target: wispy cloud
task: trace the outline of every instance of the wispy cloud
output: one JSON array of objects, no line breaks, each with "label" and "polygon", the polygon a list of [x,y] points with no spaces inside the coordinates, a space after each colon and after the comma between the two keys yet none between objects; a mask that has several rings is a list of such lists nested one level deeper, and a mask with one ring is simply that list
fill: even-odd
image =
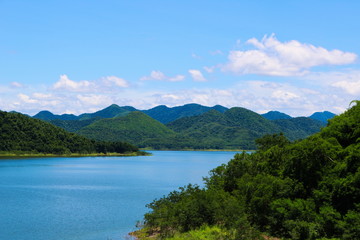
[{"label": "wispy cloud", "polygon": [[185,79],[185,76],[181,75],[177,75],[173,77],[169,77],[164,74],[163,72],[159,71],[152,71],[149,76],[145,76],[139,79],[142,81],[152,80],[161,81],[165,81],[174,82],[181,81]]},{"label": "wispy cloud", "polygon": [[231,51],[228,56],[228,62],[220,68],[225,72],[232,72],[238,74],[254,74],[276,76],[296,76],[306,74],[311,67],[326,65],[341,65],[353,63],[357,59],[357,55],[353,53],[340,51],[341,50],[328,50],[322,47],[317,47],[313,45],[304,43],[294,40],[287,42],[281,42],[272,35],[268,37],[266,36],[260,41],[255,38],[249,39],[246,43],[255,48],[251,50],[241,51]]},{"label": "wispy cloud", "polygon": [[191,69],[187,72],[189,72],[191,76],[194,81],[203,82],[207,81],[206,79],[201,72],[201,71],[195,69]]},{"label": "wispy cloud", "polygon": [[13,88],[24,88],[24,85],[18,82],[11,82],[10,86]]},{"label": "wispy cloud", "polygon": [[114,76],[110,76],[104,77],[98,80],[90,81],[87,80],[77,81],[70,80],[68,76],[64,74],[60,76],[59,80],[54,84],[52,89],[56,91],[82,92],[94,92],[109,91],[113,91],[119,88],[125,88],[129,87],[129,83],[125,80],[121,78]]},{"label": "wispy cloud", "polygon": [[345,93],[352,95],[353,98],[358,98],[360,94],[360,70],[349,70],[345,71],[327,72],[322,72],[312,73],[306,76],[307,80],[320,82],[323,86],[330,86],[336,88],[340,91],[345,91]]}]

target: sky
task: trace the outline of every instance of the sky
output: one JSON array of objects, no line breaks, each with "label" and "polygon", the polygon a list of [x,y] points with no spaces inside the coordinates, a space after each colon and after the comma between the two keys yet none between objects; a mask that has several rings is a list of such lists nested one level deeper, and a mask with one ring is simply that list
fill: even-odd
[{"label": "sky", "polygon": [[148,109],[159,105],[178,106],[190,103],[197,103],[207,106],[222,105],[226,107],[243,107],[259,113],[275,110],[294,116],[310,116],[313,112],[328,111],[339,114],[347,109],[351,101],[360,99],[360,0],[329,0],[325,1],[293,0],[181,0],[70,0],[0,0],[0,110],[20,112],[33,115],[42,110],[48,110],[56,114],[94,112],[113,104],[132,106],[141,109]]}]

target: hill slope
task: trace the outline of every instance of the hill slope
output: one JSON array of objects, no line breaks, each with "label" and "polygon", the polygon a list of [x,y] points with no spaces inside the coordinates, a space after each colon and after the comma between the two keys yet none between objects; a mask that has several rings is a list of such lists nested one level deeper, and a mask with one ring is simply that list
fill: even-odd
[{"label": "hill slope", "polygon": [[255,139],[260,137],[266,134],[270,134],[283,132],[290,140],[295,140],[309,136],[309,135],[319,131],[324,124],[318,121],[307,118],[298,118],[284,119],[271,121],[252,111],[242,108],[235,107],[230,109],[223,113],[213,110],[198,116],[186,117],[182,118],[167,124],[168,127],[183,136],[191,140],[197,146],[205,148],[219,148],[252,149],[256,149],[255,143]]},{"label": "hill slope", "polygon": [[74,120],[78,119],[78,117],[72,114],[69,114],[55,115],[52,113],[48,111],[40,111],[40,112],[33,116],[33,118],[39,119],[47,121],[58,119],[59,120]]},{"label": "hill slope", "polygon": [[293,141],[298,139],[302,139],[308,137],[308,136],[313,134],[319,132],[321,128],[325,126],[325,123],[324,123],[320,121],[305,117],[298,117],[296,118],[286,119],[282,119],[274,120],[273,123],[275,123],[285,135],[288,138]]},{"label": "hill slope", "polygon": [[112,118],[118,116],[123,116],[132,111],[136,111],[136,109],[132,107],[127,106],[123,107],[121,107],[115,104],[113,104],[108,107],[94,113],[85,113],[80,115],[78,119],[80,120],[84,120],[97,117],[104,118]]},{"label": "hill slope", "polygon": [[329,119],[331,119],[336,116],[336,114],[326,111],[322,112],[316,112],[309,117],[309,118],[313,119],[318,120],[325,123],[325,124],[327,123]]},{"label": "hill slope", "polygon": [[186,105],[170,108],[166,106],[162,105],[151,109],[142,111],[142,112],[164,124],[168,123],[183,117],[194,116],[202,114],[211,110],[214,109],[221,112],[224,112],[228,109],[222,106],[218,105],[217,105],[213,107],[208,107],[197,104],[186,104]]},{"label": "hill slope", "polygon": [[[145,214],[145,224],[144,233],[153,234],[155,229],[164,240],[176,233],[176,240],[189,239],[190,234],[201,234],[202,239],[264,239],[260,236],[271,236],[283,239],[301,240],[312,239],[340,239],[347,240],[360,239],[360,100],[357,104],[343,114],[330,120],[328,125],[319,132],[301,141],[289,143],[283,135],[268,135],[257,141],[260,150],[252,154],[238,154],[227,164],[222,165],[212,170],[209,177],[205,178],[205,189],[191,185],[172,192],[167,196],[153,202],[148,205],[152,212]],[[211,226],[206,229],[202,226]]]},{"label": "hill slope", "polygon": [[292,117],[284,113],[276,111],[270,111],[264,114],[260,114],[267,119],[271,120],[286,119],[291,119]]},{"label": "hill slope", "polygon": [[112,149],[114,152],[137,151],[137,148],[125,143],[104,143],[96,142],[72,133],[67,132],[63,129],[55,126],[49,123],[20,114],[16,113],[9,113],[0,111],[0,151],[5,152],[51,153],[57,154],[78,153],[95,153],[100,151],[105,146]]},{"label": "hill slope", "polygon": [[174,132],[159,122],[155,120],[143,113],[138,111],[133,111],[135,112],[131,112],[125,116],[99,120],[77,131],[78,134],[94,139],[98,140],[115,141],[126,141],[134,144],[141,145],[145,140],[160,139],[168,137],[175,134]]}]

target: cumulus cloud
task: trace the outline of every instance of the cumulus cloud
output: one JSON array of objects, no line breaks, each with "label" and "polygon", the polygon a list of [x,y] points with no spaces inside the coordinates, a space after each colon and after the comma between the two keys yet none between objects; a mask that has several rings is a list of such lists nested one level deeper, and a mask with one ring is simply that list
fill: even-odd
[{"label": "cumulus cloud", "polygon": [[77,92],[80,91],[88,91],[92,86],[92,88],[94,87],[92,83],[89,81],[81,81],[77,82],[69,79],[67,75],[63,74],[65,75],[61,75],[59,80],[53,86],[54,89],[57,90],[64,90]]},{"label": "cumulus cloud", "polygon": [[59,91],[80,92],[88,93],[90,92],[113,91],[119,88],[125,88],[129,87],[129,83],[125,80],[121,78],[114,76],[109,76],[100,78],[102,79],[91,81],[84,80],[80,81],[74,81],[69,79],[67,75],[66,76],[65,74],[60,76],[59,80],[53,85],[53,90]]},{"label": "cumulus cloud", "polygon": [[359,98],[360,92],[360,70],[348,70],[348,71],[326,72],[322,72],[312,73],[308,75],[307,75],[305,79],[312,81],[320,82],[321,85],[333,87],[348,94],[352,95],[353,98]]},{"label": "cumulus cloud", "polygon": [[266,36],[260,41],[255,38],[249,39],[246,43],[255,48],[251,50],[241,51],[231,51],[228,56],[228,63],[222,66],[222,70],[225,72],[232,72],[238,74],[255,74],[275,76],[289,76],[304,75],[312,67],[324,65],[341,65],[353,63],[357,59],[357,55],[353,53],[340,51],[341,50],[328,50],[322,47],[317,47],[313,45],[304,43],[294,40],[287,42],[281,42],[272,35],[268,37]]},{"label": "cumulus cloud", "polygon": [[106,76],[108,77],[103,77],[101,80],[101,82],[105,85],[110,87],[114,85],[118,87],[126,88],[129,87],[129,83],[125,80],[121,78],[114,76]]},{"label": "cumulus cloud", "polygon": [[18,93],[18,97],[22,102],[27,103],[38,103],[38,100],[30,98],[28,95],[20,93],[19,95]]},{"label": "cumulus cloud", "polygon": [[163,81],[167,81],[174,82],[181,81],[185,79],[185,76],[181,75],[177,75],[173,77],[169,77],[164,74],[163,72],[159,71],[152,71],[149,76],[145,76],[139,79],[142,81],[152,80]]},{"label": "cumulus cloud", "polygon": [[350,81],[352,82],[346,81],[341,81],[333,83],[332,86],[341,88],[351,95],[355,95],[359,96],[360,94],[360,79],[356,81]]},{"label": "cumulus cloud", "polygon": [[201,71],[195,69],[191,69],[187,72],[189,72],[194,81],[203,82],[207,81],[201,72]]},{"label": "cumulus cloud", "polygon": [[18,82],[11,82],[10,86],[13,88],[23,88],[24,86],[24,85]]},{"label": "cumulus cloud", "polygon": [[113,103],[111,97],[107,95],[89,94],[85,94],[87,95],[77,95],[76,98],[83,104],[88,105],[99,106],[109,105]]}]

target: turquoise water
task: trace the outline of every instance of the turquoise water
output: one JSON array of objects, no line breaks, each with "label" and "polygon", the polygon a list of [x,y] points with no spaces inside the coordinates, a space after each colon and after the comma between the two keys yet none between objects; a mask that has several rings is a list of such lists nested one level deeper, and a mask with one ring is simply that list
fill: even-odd
[{"label": "turquoise water", "polygon": [[6,159],[0,159],[0,239],[23,240],[110,240],[131,239],[126,233],[135,230],[135,223],[142,218],[143,214],[149,210],[144,206],[153,200],[189,183],[202,184],[202,177],[207,176],[209,171],[215,167],[230,160],[235,153],[231,152],[154,151],[153,156],[133,157],[104,157],[60,158]]}]

